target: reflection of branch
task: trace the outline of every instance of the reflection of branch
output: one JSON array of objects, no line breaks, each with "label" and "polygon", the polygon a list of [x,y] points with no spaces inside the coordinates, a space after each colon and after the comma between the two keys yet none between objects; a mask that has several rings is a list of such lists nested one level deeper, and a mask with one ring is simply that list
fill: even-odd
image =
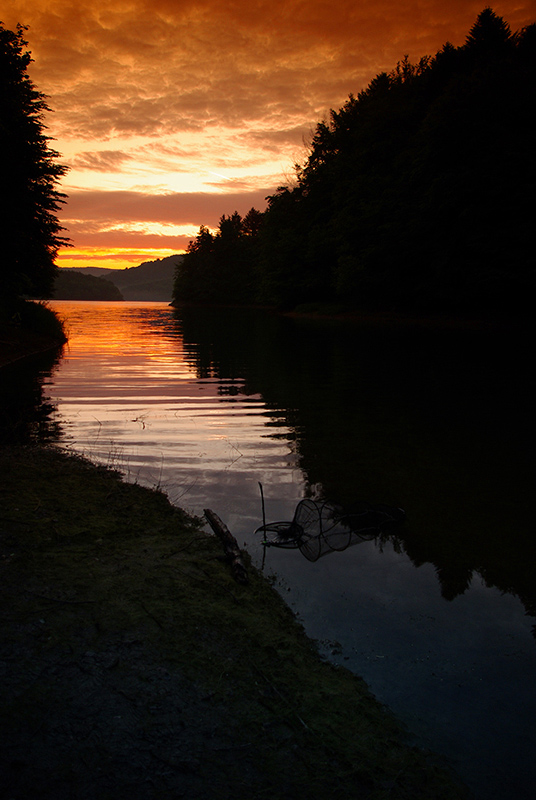
[{"label": "reflection of branch", "polygon": [[234,445],[233,445],[231,441],[227,438],[226,440],[231,447],[239,453],[240,457],[244,456],[243,455],[243,453]]},{"label": "reflection of branch", "polygon": [[181,500],[184,496],[186,494],[192,490],[197,483],[198,481],[198,476],[196,476],[196,477],[181,493],[177,495],[177,500]]},{"label": "reflection of branch", "polygon": [[102,426],[102,422],[93,415],[92,415],[98,424],[99,427],[98,430],[96,437],[96,439],[98,439],[100,435]]},{"label": "reflection of branch", "polygon": [[235,450],[238,454],[238,456],[230,462],[226,469],[228,469],[234,465],[239,459],[243,457],[244,454],[226,437],[225,436],[225,440],[231,448]]}]

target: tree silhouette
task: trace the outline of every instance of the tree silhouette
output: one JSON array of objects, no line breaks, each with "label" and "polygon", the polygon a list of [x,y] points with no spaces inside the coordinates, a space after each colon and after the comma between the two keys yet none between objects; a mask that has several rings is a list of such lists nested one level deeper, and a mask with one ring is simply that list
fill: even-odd
[{"label": "tree silhouette", "polygon": [[405,56],[392,71],[379,73],[370,84],[316,126],[305,163],[297,166],[294,184],[280,187],[268,199],[265,214],[223,216],[215,236],[201,230],[180,268],[175,297],[183,300],[258,303],[289,309],[301,304],[334,303],[352,310],[399,310],[412,313],[497,314],[532,313],[536,284],[533,241],[536,170],[534,85],[536,80],[536,24],[512,34],[508,24],[487,7],[478,16],[463,45],[456,47],[448,43],[434,56],[424,56],[414,65]]},{"label": "tree silhouette", "polygon": [[202,302],[234,304],[251,302],[257,295],[256,284],[257,277],[254,267],[258,260],[258,239],[262,224],[264,214],[252,207],[243,219],[236,210],[231,216],[224,215],[220,218],[217,232],[214,236],[206,226],[201,226],[197,238],[189,243],[188,250],[177,270],[175,277],[173,295],[175,303],[192,302]]},{"label": "tree silhouette", "polygon": [[534,24],[516,33],[488,7],[478,17],[461,48],[448,43],[434,57],[424,56],[413,66],[406,57],[390,72],[377,74],[368,87],[316,126],[307,160],[297,170],[297,184],[292,188],[281,187],[269,200],[261,237],[271,250],[263,255],[261,286],[268,301],[274,299],[283,305],[331,299],[361,310],[375,308],[451,312],[516,312],[531,309],[536,285],[532,238],[536,168],[533,141],[535,119],[536,33]]},{"label": "tree silhouette", "polygon": [[507,22],[503,19],[495,14],[490,7],[486,7],[479,15],[475,23],[470,30],[466,40],[465,49],[474,53],[481,57],[499,55],[505,51],[508,47],[512,40],[511,30]]},{"label": "tree silhouette", "polygon": [[0,151],[2,158],[0,237],[2,252],[0,271],[0,290],[5,301],[25,294],[46,297],[52,292],[56,268],[54,262],[59,247],[67,245],[69,240],[61,235],[62,227],[55,216],[66,196],[56,189],[58,180],[66,171],[66,167],[56,163],[57,153],[48,147],[50,139],[44,133],[43,115],[48,109],[44,95],[35,88],[26,71],[31,60],[24,37],[25,28],[19,24],[15,32],[8,30],[0,22]]}]

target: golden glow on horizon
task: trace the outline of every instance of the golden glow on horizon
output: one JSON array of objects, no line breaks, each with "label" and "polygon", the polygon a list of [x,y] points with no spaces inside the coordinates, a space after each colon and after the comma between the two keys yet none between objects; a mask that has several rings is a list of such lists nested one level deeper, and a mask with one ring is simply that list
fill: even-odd
[{"label": "golden glow on horizon", "polygon": [[56,261],[57,266],[63,268],[101,267],[111,269],[123,269],[137,266],[144,262],[160,259],[183,252],[179,250],[150,248],[145,250],[139,249],[132,250],[120,248],[71,248],[61,250],[58,255]]}]

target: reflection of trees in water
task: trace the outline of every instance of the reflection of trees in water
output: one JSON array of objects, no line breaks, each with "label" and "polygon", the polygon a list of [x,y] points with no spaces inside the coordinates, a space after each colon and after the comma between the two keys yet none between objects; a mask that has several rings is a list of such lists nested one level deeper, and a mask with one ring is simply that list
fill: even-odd
[{"label": "reflection of trees in water", "polygon": [[260,393],[274,419],[266,426],[279,436],[278,424],[287,425],[308,484],[321,486],[322,497],[345,506],[361,500],[404,507],[408,522],[391,537],[394,545],[405,552],[416,566],[429,562],[435,566],[443,597],[450,600],[466,591],[474,574],[487,585],[519,596],[530,615],[536,614],[536,591],[533,578],[536,549],[529,504],[533,489],[531,392],[527,375],[525,335],[511,330],[360,326],[313,323],[234,310],[189,309],[178,312],[178,321],[189,356],[200,377],[232,378],[243,394]]},{"label": "reflection of trees in water", "polygon": [[0,391],[0,444],[25,444],[33,442],[45,443],[59,440],[60,435],[60,427],[58,422],[51,417],[57,408],[45,397],[43,385],[61,359],[63,348],[14,362],[2,368],[2,379]]}]

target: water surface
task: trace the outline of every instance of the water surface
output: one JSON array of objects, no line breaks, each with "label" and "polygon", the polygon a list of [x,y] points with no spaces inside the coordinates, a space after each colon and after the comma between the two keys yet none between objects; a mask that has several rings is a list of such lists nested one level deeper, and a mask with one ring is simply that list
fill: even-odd
[{"label": "water surface", "polygon": [[262,522],[258,482],[264,486],[267,519],[291,519],[296,503],[305,496],[322,497],[344,504],[365,500],[403,506],[408,520],[399,534],[359,545],[310,563],[297,551],[268,550],[264,568],[330,658],[364,676],[375,694],[405,721],[416,742],[442,753],[481,798],[532,798],[535,779],[536,650],[533,630],[536,605],[534,567],[536,559],[532,501],[534,483],[531,361],[523,332],[479,327],[396,326],[315,324],[244,312],[186,311],[177,316],[165,304],[54,303],[67,322],[69,341],[63,359],[46,380],[45,389],[63,445],[121,469],[130,480],[164,488],[172,500],[195,514],[212,507],[260,565],[264,551],[253,531]]}]

